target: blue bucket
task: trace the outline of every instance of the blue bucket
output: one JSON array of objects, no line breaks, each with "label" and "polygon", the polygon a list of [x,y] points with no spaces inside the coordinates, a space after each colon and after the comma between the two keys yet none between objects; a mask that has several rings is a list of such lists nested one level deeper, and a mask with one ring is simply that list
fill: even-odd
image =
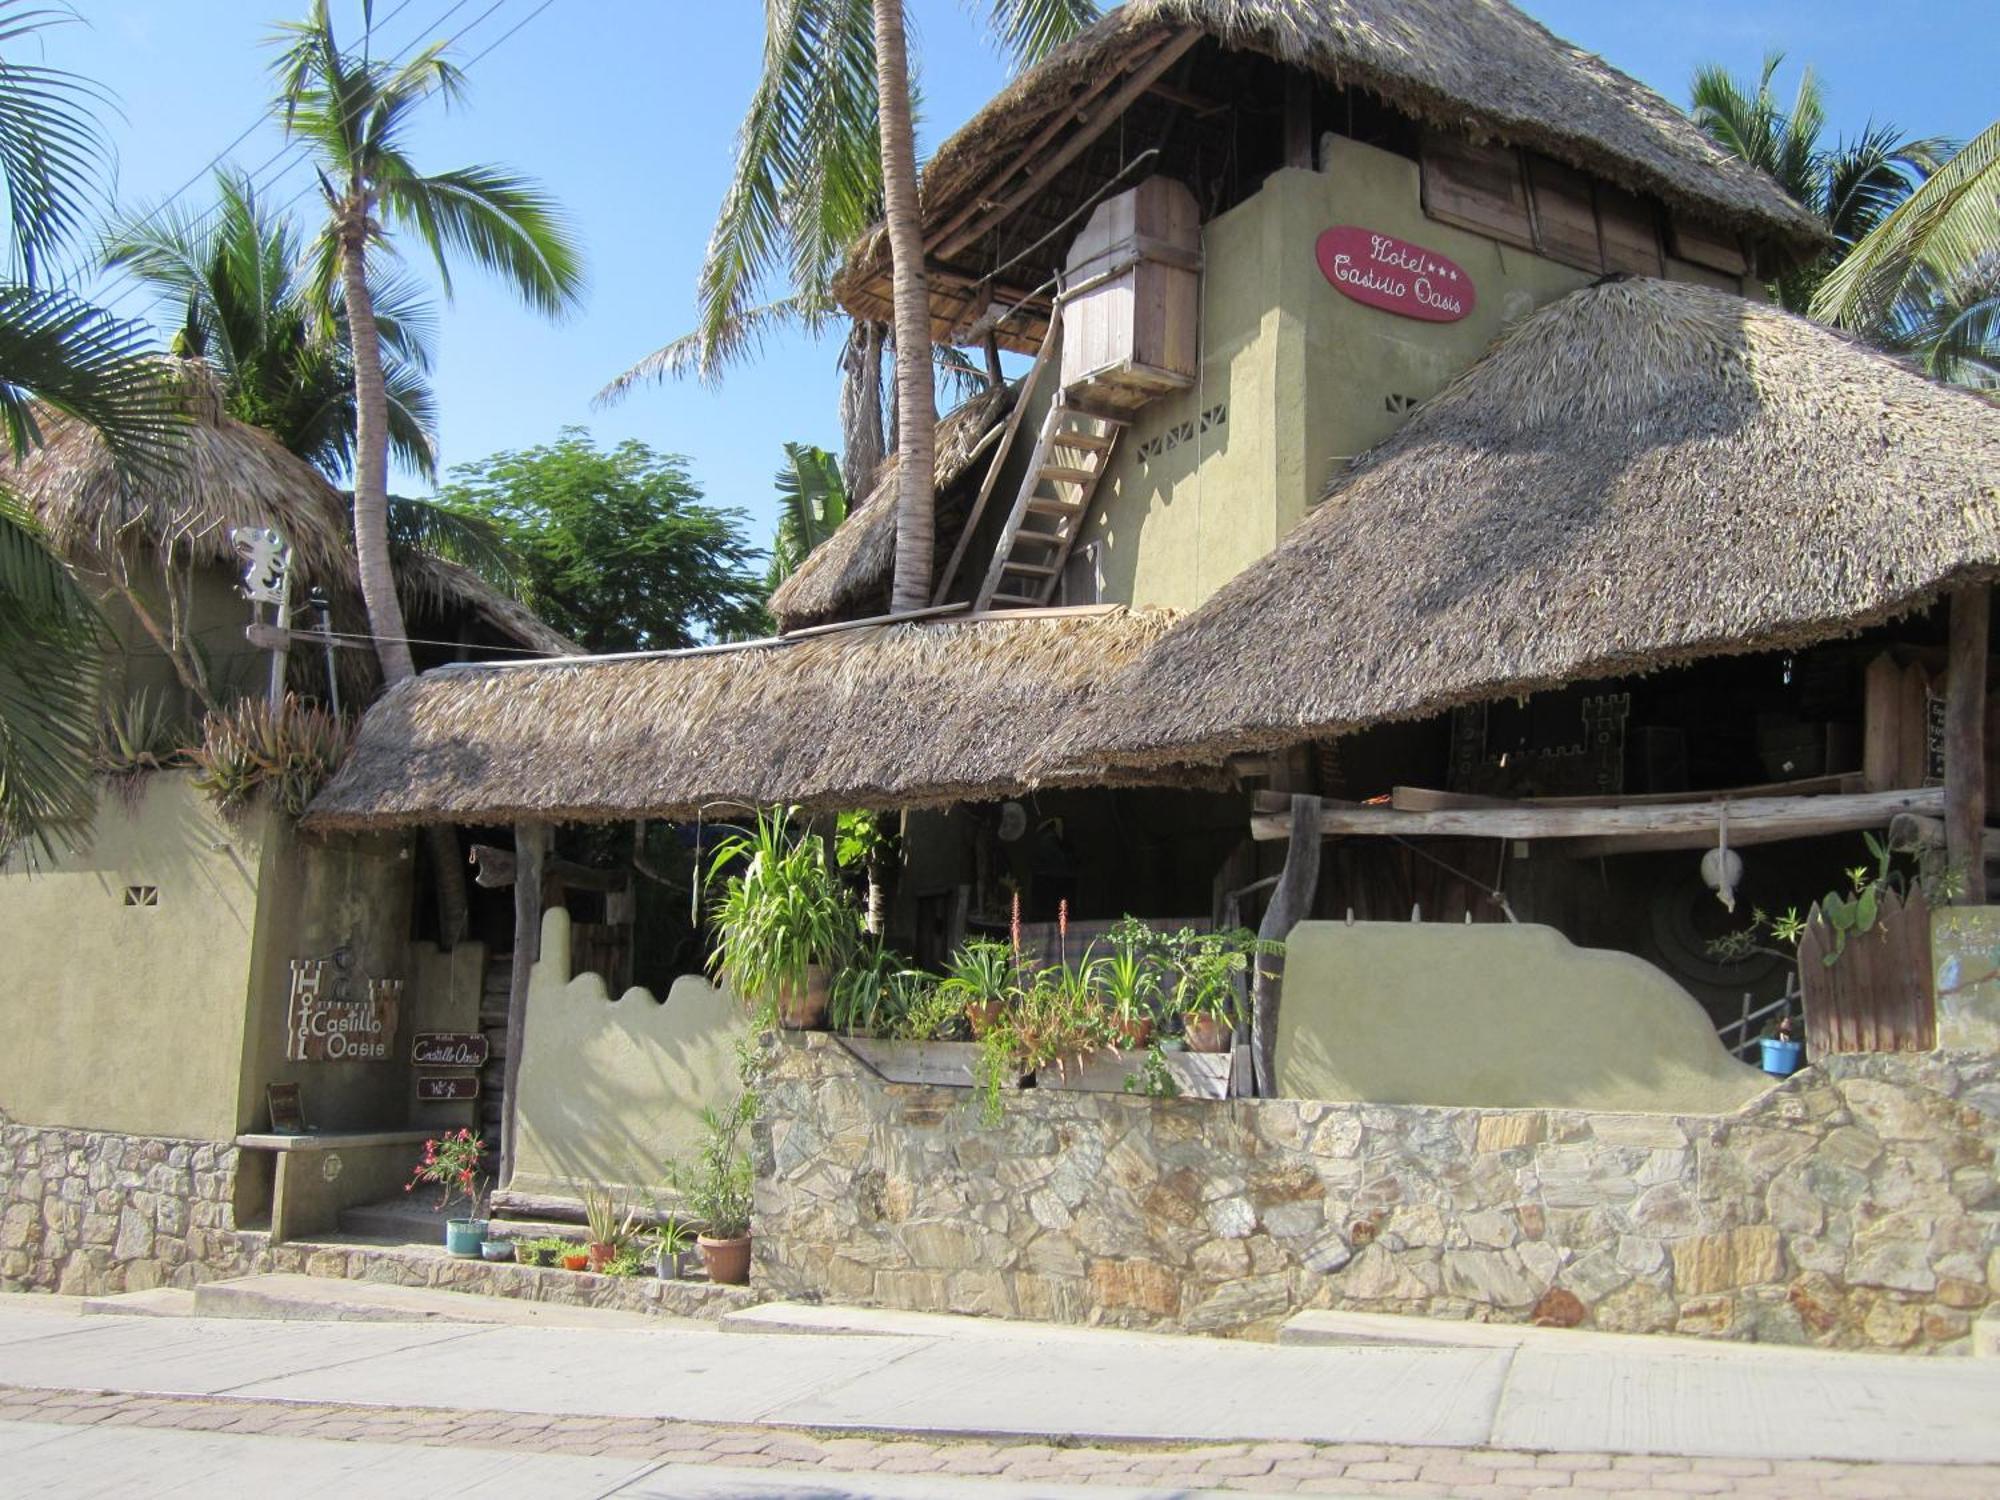
[{"label": "blue bucket", "polygon": [[445,1247],[451,1255],[477,1259],[481,1256],[481,1242],[486,1235],[487,1221],[480,1219],[451,1219],[446,1221],[445,1232]]},{"label": "blue bucket", "polygon": [[1801,1041],[1789,1039],[1767,1038],[1760,1040],[1761,1066],[1766,1073],[1778,1077],[1786,1077],[1796,1072],[1802,1064],[1803,1045]]}]

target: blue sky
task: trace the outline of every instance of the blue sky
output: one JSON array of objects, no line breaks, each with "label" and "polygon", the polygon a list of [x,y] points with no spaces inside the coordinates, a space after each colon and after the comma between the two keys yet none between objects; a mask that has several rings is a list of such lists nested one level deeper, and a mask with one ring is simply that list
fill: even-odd
[{"label": "blue sky", "polygon": [[[585,311],[559,326],[545,323],[475,276],[461,277],[455,304],[443,310],[438,388],[446,466],[549,440],[566,424],[587,425],[606,441],[632,437],[687,456],[712,501],[746,508],[761,541],[773,516],[769,481],[785,439],[834,443],[835,344],[785,338],[715,391],[685,384],[649,389],[606,411],[591,406],[603,382],[691,323],[695,275],[732,158],[733,133],[757,75],[763,7],[755,0],[551,0],[427,0],[375,0],[381,46],[392,52],[441,36],[458,36],[458,60],[470,63],[468,104],[426,124],[418,159],[435,167],[498,161],[542,178],[560,197],[587,243],[592,283]],[[1826,81],[1835,133],[1856,133],[1870,115],[1915,133],[1970,137],[2000,113],[1991,67],[2000,43],[1992,0],[1924,0],[1920,8],[1854,0],[1529,0],[1525,8],[1556,32],[1680,102],[1694,65],[1712,59],[1751,74],[1768,48],[1787,51],[1786,90],[1806,62]],[[77,0],[88,24],[53,36],[47,60],[90,75],[117,95],[125,118],[113,122],[122,200],[149,205],[178,188],[254,121],[257,128],[227,156],[286,198],[310,185],[271,123],[257,120],[268,94],[266,36],[273,20],[305,12],[302,0]],[[1001,85],[1005,70],[961,0],[908,0],[922,60],[929,144],[941,139]],[[121,312],[151,311],[143,292],[111,286]],[[359,0],[333,0],[336,19],[354,25]],[[205,182],[181,200],[207,203]]]}]

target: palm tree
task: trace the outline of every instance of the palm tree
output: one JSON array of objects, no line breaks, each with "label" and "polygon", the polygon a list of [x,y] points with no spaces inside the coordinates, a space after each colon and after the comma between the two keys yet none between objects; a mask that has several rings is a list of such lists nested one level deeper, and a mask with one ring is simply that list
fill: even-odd
[{"label": "palm tree", "polygon": [[[639,362],[605,388],[599,399],[616,399],[641,382],[692,375],[713,381],[733,362],[757,354],[766,335],[784,326],[817,329],[834,310],[830,284],[850,245],[887,211],[893,236],[900,225],[905,252],[897,261],[900,306],[914,307],[909,276],[922,274],[921,254],[909,254],[915,206],[914,113],[900,0],[765,0],[764,69],[738,135],[737,159],[699,277],[697,328]],[[881,449],[880,363],[885,331],[879,324],[857,324],[843,349],[842,471],[849,494],[866,493]],[[992,0],[987,8],[993,36],[1019,67],[1032,64],[1099,18],[1094,0]],[[908,458],[914,443],[930,450],[935,417],[929,379],[931,339],[927,309],[921,318],[899,319],[896,445]],[[902,463],[898,473],[916,476],[918,526],[930,525],[929,464]],[[758,300],[781,267],[791,285],[782,298]],[[894,158],[899,200],[887,202],[885,163]],[[930,551],[907,561],[928,574]],[[894,42],[892,59],[878,43],[886,33]],[[905,574],[899,510],[899,580]],[[911,381],[901,371],[922,366]],[[906,387],[925,387],[913,400]]]},{"label": "palm tree", "polygon": [[1951,151],[1950,143],[1942,138],[1905,139],[1893,126],[1869,123],[1857,140],[1824,146],[1825,94],[1810,67],[1802,74],[1789,110],[1781,107],[1772,87],[1783,53],[1768,53],[1754,91],[1746,88],[1724,68],[1714,64],[1697,69],[1691,87],[1693,120],[1719,147],[1771,175],[1783,190],[1823,221],[1834,247],[1829,253],[1782,272],[1771,285],[1775,300],[1790,311],[1807,313],[1818,285],[1850,249],[1893,211]]},{"label": "palm tree", "polygon": [[[129,215],[106,232],[102,254],[107,267],[125,270],[154,291],[180,324],[172,337],[175,354],[204,359],[217,370],[230,415],[274,434],[287,448],[337,482],[353,470],[356,421],[354,367],[343,308],[322,308],[306,268],[305,237],[292,219],[271,209],[246,173],[223,169],[215,175],[215,204],[195,213],[167,205]],[[393,458],[429,480],[435,478],[435,400],[429,381],[435,333],[435,314],[412,277],[386,278],[372,289],[377,330],[382,340],[387,442]]]},{"label": "palm tree", "polygon": [[1985,387],[2000,385],[2000,122],[1994,123],[1956,153],[1865,235],[1819,288],[1812,305],[1813,316],[1881,339],[1895,349],[1917,355],[1938,378]]},{"label": "palm tree", "polygon": [[[72,17],[34,7],[32,0],[0,0],[0,188],[5,191],[10,242],[9,279],[0,283],[0,420],[7,454],[18,461],[43,440],[36,409],[58,411],[96,428],[121,466],[142,476],[168,460],[180,416],[147,353],[147,332],[40,280],[75,243],[105,157],[93,110],[104,96],[78,76],[19,58],[43,46],[42,33]],[[75,839],[86,827],[94,800],[93,764],[103,640],[99,618],[89,596],[15,500],[0,486],[0,852],[26,838],[47,849]]]},{"label": "palm tree", "polygon": [[827,540],[847,517],[848,499],[839,462],[828,451],[811,445],[789,442],[784,444],[785,460],[774,480],[780,503],[780,516],[766,578],[767,596],[792,574],[811,552]]},{"label": "palm tree", "polygon": [[405,150],[416,111],[434,95],[447,104],[463,97],[464,77],[437,43],[398,65],[371,57],[366,31],[359,52],[345,51],[334,34],[325,0],[314,0],[306,20],[281,26],[277,105],[288,133],[305,142],[317,168],[329,219],[313,249],[318,305],[331,320],[336,304],[346,315],[355,386],[354,511],[358,571],[385,679],[391,686],[414,673],[390,561],[387,509],[388,404],[384,336],[369,257],[397,228],[415,236],[431,254],[449,296],[451,260],[459,255],[508,282],[528,305],[554,317],[577,305],[583,282],[580,250],[552,200],[538,186],[503,169],[483,165],[430,174],[420,172]]}]

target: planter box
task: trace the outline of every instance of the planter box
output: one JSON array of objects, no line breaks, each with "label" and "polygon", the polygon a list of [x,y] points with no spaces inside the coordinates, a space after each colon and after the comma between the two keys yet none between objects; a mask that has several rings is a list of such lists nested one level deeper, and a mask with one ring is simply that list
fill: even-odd
[{"label": "planter box", "polygon": [[974,1065],[979,1049],[975,1042],[918,1042],[842,1036],[836,1039],[849,1053],[890,1082],[936,1086],[971,1087],[975,1082]]},{"label": "planter box", "polygon": [[[1248,1069],[1248,1048],[1237,1048],[1233,1052],[1214,1054],[1163,1052],[1168,1072],[1178,1086],[1181,1097],[1220,1099],[1231,1097],[1233,1081]],[[1127,1078],[1143,1073],[1146,1055],[1143,1050],[1101,1052],[1087,1059],[1080,1067],[1073,1065],[1060,1072],[1050,1067],[1035,1074],[1038,1088],[1115,1093],[1124,1092]]]}]

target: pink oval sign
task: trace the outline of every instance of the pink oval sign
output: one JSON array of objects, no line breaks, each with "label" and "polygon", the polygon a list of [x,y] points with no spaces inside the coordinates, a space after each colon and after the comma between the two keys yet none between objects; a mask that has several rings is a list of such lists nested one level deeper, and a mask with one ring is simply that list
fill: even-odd
[{"label": "pink oval sign", "polygon": [[1326,230],[1317,240],[1316,255],[1321,271],[1334,286],[1350,299],[1413,319],[1441,322],[1457,321],[1470,313],[1476,302],[1471,276],[1450,259],[1404,239],[1355,226],[1340,226]]}]

